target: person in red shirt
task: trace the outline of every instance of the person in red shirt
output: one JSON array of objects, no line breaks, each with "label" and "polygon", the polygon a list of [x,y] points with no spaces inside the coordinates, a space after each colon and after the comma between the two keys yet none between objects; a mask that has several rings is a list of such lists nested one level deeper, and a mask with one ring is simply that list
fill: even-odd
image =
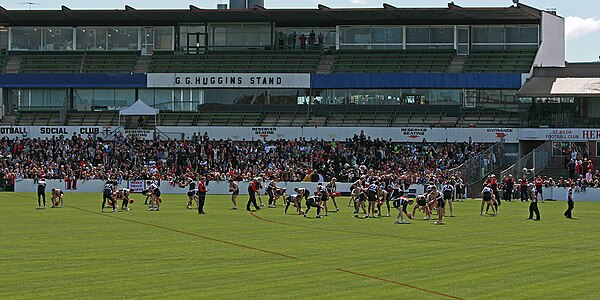
[{"label": "person in red shirt", "polygon": [[199,181],[198,184],[198,213],[201,214],[205,214],[205,213],[203,209],[204,207],[206,194],[208,191],[205,184],[206,180],[206,177],[202,176]]},{"label": "person in red shirt", "polygon": [[519,184],[521,197],[521,202],[526,201],[528,201],[528,193],[527,189],[528,181],[525,175],[522,177],[524,178],[519,180]]},{"label": "person in red shirt", "polygon": [[535,188],[542,201],[542,203],[544,202],[543,193],[543,180],[541,177],[541,175],[539,175],[535,178],[534,182]]},{"label": "person in red shirt", "polygon": [[247,203],[247,211],[251,211],[250,204],[254,205],[255,209],[258,210],[260,209],[256,201],[256,195],[259,194],[259,187],[258,183],[256,179],[252,179],[254,180],[251,180],[249,185],[248,187],[249,199]]}]

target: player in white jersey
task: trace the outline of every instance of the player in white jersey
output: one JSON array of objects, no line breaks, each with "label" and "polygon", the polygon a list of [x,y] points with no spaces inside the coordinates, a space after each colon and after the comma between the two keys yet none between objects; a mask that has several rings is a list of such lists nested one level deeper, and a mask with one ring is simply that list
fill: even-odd
[{"label": "player in white jersey", "polygon": [[60,189],[56,188],[52,188],[51,191],[52,198],[51,199],[52,204],[51,208],[54,208],[59,207],[59,203],[61,208],[64,207],[64,202],[63,198],[64,192]]}]

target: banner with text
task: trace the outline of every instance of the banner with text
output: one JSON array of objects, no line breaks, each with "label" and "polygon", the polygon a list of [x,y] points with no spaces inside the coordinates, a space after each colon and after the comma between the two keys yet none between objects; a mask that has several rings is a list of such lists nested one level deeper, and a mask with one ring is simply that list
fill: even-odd
[{"label": "banner with text", "polygon": [[135,193],[140,193],[144,190],[145,186],[145,184],[144,180],[131,180],[129,181],[128,182],[128,187],[129,189],[133,189]]},{"label": "banner with text", "polygon": [[124,134],[127,138],[132,137],[136,137],[137,139],[144,140],[153,140],[154,136],[154,131],[152,130],[138,129],[126,129],[125,131],[124,129]]},{"label": "banner with text", "polygon": [[80,134],[82,138],[97,138],[110,139],[114,136],[115,132],[119,132],[122,128],[115,126],[0,126],[0,138],[7,138],[11,139],[20,138],[40,138],[42,139],[63,136],[66,138],[70,138],[74,135],[79,136]]},{"label": "banner with text", "polygon": [[276,73],[272,74],[264,73],[172,73],[152,73],[147,75],[147,86],[152,88],[170,88],[174,87],[178,88],[182,87],[189,88],[310,88],[310,74],[292,74]]},{"label": "banner with text", "polygon": [[191,139],[194,134],[201,136],[206,132],[211,139],[252,140],[263,140],[294,139],[299,138],[332,140],[343,141],[361,133],[361,129],[366,136],[372,139],[383,139],[398,142],[420,142],[424,139],[429,142],[466,142],[470,140],[477,142],[495,143],[504,138],[507,143],[518,143],[518,130],[507,128],[412,128],[368,127],[360,129],[347,127],[172,127],[164,126],[157,129],[174,139],[179,138],[183,135],[185,139]]}]

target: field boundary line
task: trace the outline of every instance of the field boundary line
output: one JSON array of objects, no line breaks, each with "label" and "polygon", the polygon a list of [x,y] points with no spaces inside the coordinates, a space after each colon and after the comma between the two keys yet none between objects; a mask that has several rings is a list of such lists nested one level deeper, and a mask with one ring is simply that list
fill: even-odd
[{"label": "field boundary line", "polygon": [[274,255],[284,257],[290,259],[296,260],[299,258],[289,255],[285,254],[263,249],[258,248],[241,244],[219,239],[214,238],[198,234],[180,230],[159,225],[140,221],[133,220],[103,213],[91,211],[89,210],[73,206],[64,206],[66,207],[81,211],[106,217],[119,220],[146,226],[153,227],[177,233],[196,237],[220,243],[252,250]]},{"label": "field boundary line", "polygon": [[415,286],[408,284],[390,280],[369,275],[365,274],[359,273],[345,269],[337,268],[337,271],[346,273],[371,279],[402,286],[416,290],[428,293],[433,294],[452,299],[461,300],[465,300],[462,298],[458,297],[438,292]]}]

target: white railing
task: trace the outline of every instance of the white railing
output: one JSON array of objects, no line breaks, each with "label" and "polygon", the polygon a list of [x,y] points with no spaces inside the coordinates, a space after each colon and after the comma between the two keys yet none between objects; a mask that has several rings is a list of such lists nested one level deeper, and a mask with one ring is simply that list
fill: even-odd
[{"label": "white railing", "polygon": [[535,149],[531,152],[524,156],[520,159],[514,164],[501,172],[501,178],[507,177],[512,174],[514,179],[521,179],[525,175],[528,180],[532,178],[543,170],[547,166],[548,166],[551,160],[552,150],[552,141],[548,141],[543,144]]}]

